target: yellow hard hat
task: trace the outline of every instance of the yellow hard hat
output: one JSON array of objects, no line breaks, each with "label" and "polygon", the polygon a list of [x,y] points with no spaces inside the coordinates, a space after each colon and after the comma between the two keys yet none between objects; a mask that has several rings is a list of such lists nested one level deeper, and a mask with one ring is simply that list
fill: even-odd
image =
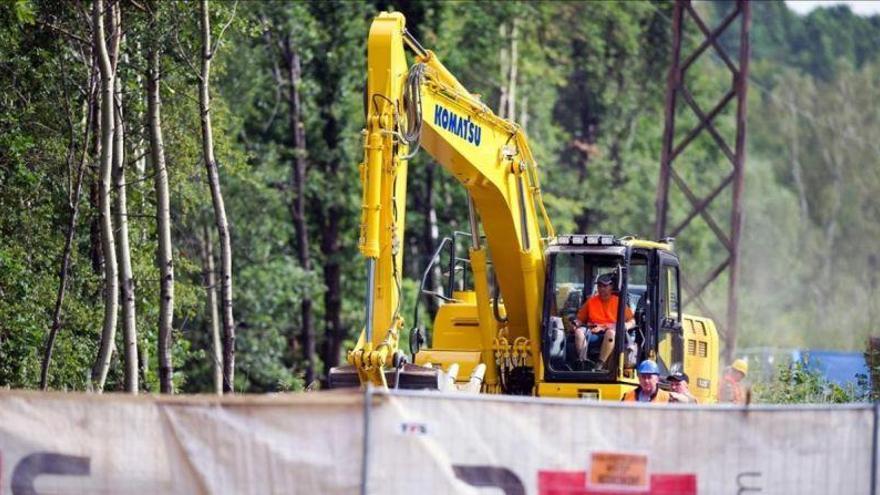
[{"label": "yellow hard hat", "polygon": [[743,359],[737,359],[731,364],[731,368],[742,373],[746,376],[748,373],[748,364],[747,360]]}]

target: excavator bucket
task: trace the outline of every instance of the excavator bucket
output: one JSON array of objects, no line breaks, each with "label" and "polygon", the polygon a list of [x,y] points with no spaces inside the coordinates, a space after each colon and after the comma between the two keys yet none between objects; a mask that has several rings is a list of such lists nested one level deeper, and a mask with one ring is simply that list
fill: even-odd
[{"label": "excavator bucket", "polygon": [[[392,389],[429,390],[439,390],[442,378],[442,370],[405,363],[402,367],[385,370],[385,376],[388,387]],[[331,368],[328,379],[330,389],[352,387],[357,387],[361,385],[356,368],[352,364],[338,367]]]}]

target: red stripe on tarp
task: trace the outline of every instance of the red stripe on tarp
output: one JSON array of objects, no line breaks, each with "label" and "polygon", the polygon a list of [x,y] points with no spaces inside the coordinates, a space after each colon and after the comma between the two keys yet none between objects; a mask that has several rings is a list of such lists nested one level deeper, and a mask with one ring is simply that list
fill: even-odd
[{"label": "red stripe on tarp", "polygon": [[587,471],[551,471],[539,470],[538,475],[538,495],[697,495],[697,480],[695,474],[651,474],[650,479],[651,485],[649,491],[637,491],[603,490],[586,487]]}]

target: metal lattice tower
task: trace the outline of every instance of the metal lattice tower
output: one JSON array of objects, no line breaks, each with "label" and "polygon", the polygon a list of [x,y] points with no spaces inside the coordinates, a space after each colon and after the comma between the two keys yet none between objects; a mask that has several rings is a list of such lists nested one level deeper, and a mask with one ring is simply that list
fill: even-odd
[{"label": "metal lattice tower", "polygon": [[[736,0],[734,9],[726,15],[718,26],[710,30],[693,6],[691,0],[677,0],[674,6],[672,60],[668,75],[665,105],[665,124],[662,147],[660,176],[657,189],[655,234],[657,238],[676,236],[698,216],[709,226],[728,256],[698,283],[694,284],[682,277],[682,285],[686,292],[684,304],[694,301],[707,316],[713,316],[700,297],[707,287],[727,269],[728,275],[728,303],[726,325],[721,329],[725,347],[725,356],[729,362],[735,350],[737,331],[737,302],[739,247],[742,219],[741,203],[744,184],[747,82],[748,78],[750,7],[746,0]],[[672,165],[700,133],[708,133],[721,152],[729,161],[732,168],[705,197],[699,198]],[[685,74],[701,56],[708,56],[707,52],[711,47],[732,75],[730,88],[708,112],[700,107],[686,83]],[[690,210],[682,222],[670,229],[667,224],[670,178],[686,198]],[[719,132],[714,123],[715,119],[734,100],[736,107],[736,125],[734,150]],[[732,190],[732,198],[729,229],[724,229],[707,208],[729,186]],[[676,106],[683,101],[696,115],[698,122],[680,141],[675,142]],[[734,63],[719,39],[738,17],[740,21],[738,64]],[[686,57],[682,59],[682,37],[689,23],[695,24],[702,36],[698,47]]]}]

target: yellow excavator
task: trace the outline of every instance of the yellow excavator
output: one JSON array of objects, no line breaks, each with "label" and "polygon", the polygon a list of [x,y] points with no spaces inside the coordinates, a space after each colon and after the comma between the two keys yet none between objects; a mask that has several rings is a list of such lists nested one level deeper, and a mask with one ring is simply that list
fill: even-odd
[{"label": "yellow excavator", "polygon": [[[497,116],[447,70],[432,51],[426,49],[407,31],[402,13],[381,13],[373,20],[368,39],[368,76],[365,97],[364,161],[360,166],[363,204],[358,247],[366,259],[365,324],[354,349],[348,353],[348,365],[331,369],[328,382],[331,388],[371,384],[376,387],[457,390],[487,393],[616,400],[639,383],[634,368],[644,359],[656,359],[663,378],[678,370],[689,374],[692,393],[702,402],[714,402],[718,383],[718,334],[711,319],[681,314],[679,262],[670,239],[653,241],[602,234],[556,235],[542,200],[537,165],[521,127]],[[408,161],[421,147],[458,180],[468,193],[470,231],[443,241],[426,269],[420,294],[443,299],[433,322],[430,340],[418,323],[418,307],[409,340],[409,355],[399,348],[405,320],[401,314],[401,283]],[[603,367],[595,366],[599,349],[591,344],[576,350],[573,320],[579,309],[594,292],[598,278],[611,281],[619,302],[612,351]],[[435,291],[424,283],[445,248],[449,250],[444,291]],[[457,256],[456,244],[463,239],[468,245],[467,256]],[[413,52],[414,62],[408,65],[405,46]]]}]

